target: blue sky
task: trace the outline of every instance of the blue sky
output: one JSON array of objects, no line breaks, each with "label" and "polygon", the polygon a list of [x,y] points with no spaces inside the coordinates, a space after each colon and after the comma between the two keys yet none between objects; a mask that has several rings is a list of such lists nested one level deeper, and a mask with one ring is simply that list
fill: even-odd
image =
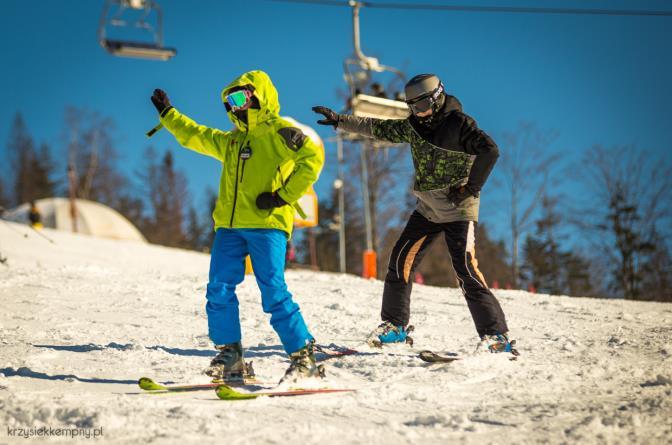
[{"label": "blue sky", "polygon": [[[341,102],[335,90],[344,88],[342,61],[352,53],[351,16],[349,8],[275,3],[260,0],[200,1],[160,1],[164,11],[165,43],[178,49],[178,55],[169,63],[119,58],[108,55],[97,43],[96,32],[103,1],[75,0],[66,2],[5,0],[0,18],[0,82],[0,142],[4,148],[14,114],[21,111],[36,141],[50,143],[55,150],[62,150],[63,109],[67,104],[96,110],[116,120],[117,145],[124,158],[122,165],[129,174],[141,166],[142,152],[149,143],[160,149],[172,148],[180,168],[187,176],[196,204],[202,204],[205,187],[217,188],[219,167],[215,161],[181,149],[164,129],[149,142],[143,134],[157,122],[149,97],[156,86],[166,90],[175,106],[201,123],[225,129],[231,127],[219,98],[221,88],[237,75],[252,68],[268,71],[280,93],[282,113],[310,125],[315,119],[309,107],[319,104],[340,108]],[[404,69],[409,77],[420,72],[435,72],[443,79],[448,91],[460,98],[467,113],[476,118],[480,126],[498,140],[504,132],[513,131],[521,121],[534,121],[540,129],[557,132],[558,137],[552,148],[574,158],[591,145],[631,144],[669,158],[672,115],[672,18],[469,13],[364,9],[361,14],[363,52],[378,57],[382,63]],[[672,10],[670,2],[622,0],[598,1],[547,0],[534,2],[509,1],[506,5],[550,6]],[[480,218],[503,236],[499,191],[486,188]],[[325,173],[318,184],[318,193],[327,189],[334,178]],[[331,129],[317,128],[324,138],[332,135]],[[489,4],[464,0],[464,4]]]}]

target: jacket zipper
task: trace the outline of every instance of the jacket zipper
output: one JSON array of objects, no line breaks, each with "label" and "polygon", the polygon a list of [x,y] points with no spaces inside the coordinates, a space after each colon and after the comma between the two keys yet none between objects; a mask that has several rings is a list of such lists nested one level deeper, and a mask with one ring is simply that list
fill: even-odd
[{"label": "jacket zipper", "polygon": [[[238,178],[238,174],[240,162],[240,158],[241,154],[246,142],[249,130],[246,129],[246,133],[242,143],[239,147],[238,157],[236,167],[236,174],[234,190],[234,198],[230,220],[230,228],[234,227],[233,226],[233,222],[236,208],[237,198],[238,185],[239,181]],[[245,160],[243,163],[243,169],[244,171]],[[241,175],[240,182],[242,182],[242,173]]]},{"label": "jacket zipper", "polygon": [[241,174],[239,182],[241,183],[243,182],[244,172],[245,167],[247,159],[244,159],[243,162],[241,170]]}]

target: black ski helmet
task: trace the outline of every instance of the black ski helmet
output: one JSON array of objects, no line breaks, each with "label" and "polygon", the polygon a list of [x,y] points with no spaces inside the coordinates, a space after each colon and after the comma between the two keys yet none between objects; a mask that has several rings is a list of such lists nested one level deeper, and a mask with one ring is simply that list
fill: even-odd
[{"label": "black ski helmet", "polygon": [[[406,83],[405,90],[406,102],[414,116],[422,123],[430,123],[435,115],[445,102],[445,90],[443,85],[439,78],[433,74],[421,74],[415,76]],[[419,117],[416,113],[425,112],[431,109],[433,111],[431,115],[426,117]]]}]

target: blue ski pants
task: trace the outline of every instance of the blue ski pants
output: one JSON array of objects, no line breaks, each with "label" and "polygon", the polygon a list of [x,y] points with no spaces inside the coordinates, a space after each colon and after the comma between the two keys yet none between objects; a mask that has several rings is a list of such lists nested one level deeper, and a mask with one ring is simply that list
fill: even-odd
[{"label": "blue ski pants", "polygon": [[284,231],[276,229],[228,229],[220,228],[216,232],[211,254],[206,310],[208,318],[209,336],[216,346],[240,341],[242,337],[239,315],[239,303],[235,292],[236,286],[245,279],[245,257],[250,254],[256,280],[261,292],[263,311],[271,315],[271,325],[279,336],[285,350],[289,354],[301,349],[313,338],[308,330],[298,305],[293,301],[284,279],[284,271],[287,237]]}]

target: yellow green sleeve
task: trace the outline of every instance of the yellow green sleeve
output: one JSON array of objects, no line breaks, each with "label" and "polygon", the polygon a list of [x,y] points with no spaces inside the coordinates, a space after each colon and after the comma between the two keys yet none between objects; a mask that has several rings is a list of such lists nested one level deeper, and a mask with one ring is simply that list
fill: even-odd
[{"label": "yellow green sleeve", "polygon": [[278,194],[286,203],[293,204],[301,198],[318,178],[324,163],[324,154],[322,148],[306,137],[304,145],[296,151],[287,149],[295,163],[295,168],[289,179],[283,188],[278,190]]},{"label": "yellow green sleeve", "polygon": [[175,108],[171,108],[165,115],[160,118],[164,127],[173,134],[177,141],[183,146],[197,152],[214,158],[223,161],[224,157],[224,153],[231,136],[231,132],[226,132],[198,124],[187,116],[178,112]]}]

